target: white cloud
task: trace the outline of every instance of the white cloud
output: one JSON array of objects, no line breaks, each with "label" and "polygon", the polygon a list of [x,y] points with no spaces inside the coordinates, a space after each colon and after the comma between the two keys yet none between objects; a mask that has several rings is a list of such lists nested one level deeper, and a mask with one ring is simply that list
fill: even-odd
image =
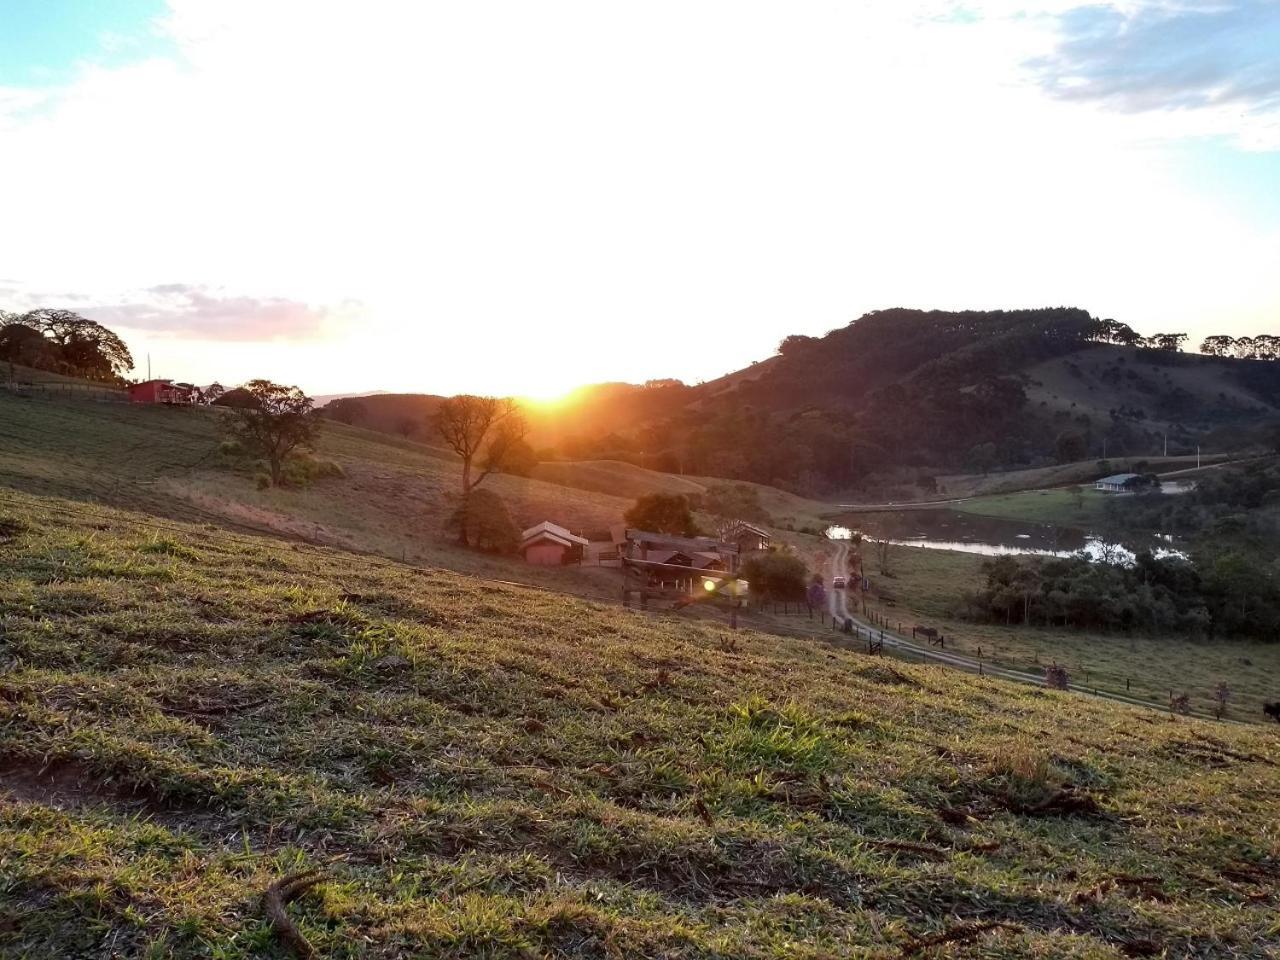
[{"label": "white cloud", "polygon": [[589,2],[437,4],[173,0],[166,28],[181,54],[93,70],[17,114],[0,97],[0,205],[11,228],[0,232],[0,262],[30,290],[80,290],[107,304],[179,276],[222,297],[275,298],[313,307],[360,301],[306,346],[260,343],[252,351],[167,337],[158,313],[130,344],[168,357],[175,377],[230,380],[265,373],[322,391],[364,386],[438,391],[543,389],[552,380],[711,376],[767,354],[785,333],[825,331],[873,308],[1077,305],[1142,326],[1257,327],[1257,315],[1279,304],[1263,279],[1280,243],[1179,184],[1147,141],[1165,123],[1053,100],[1028,82],[1024,62],[1054,52],[1056,0],[1028,18],[1015,2],[982,4],[977,25],[958,3],[667,3],[626,6]]}]

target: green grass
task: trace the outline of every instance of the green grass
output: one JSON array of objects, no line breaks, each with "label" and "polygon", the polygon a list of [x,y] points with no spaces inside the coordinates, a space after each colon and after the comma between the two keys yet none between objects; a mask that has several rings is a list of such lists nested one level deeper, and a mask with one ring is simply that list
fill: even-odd
[{"label": "green grass", "polygon": [[1100,492],[1090,487],[1079,488],[1062,488],[986,496],[963,501],[954,505],[955,510],[967,513],[1094,530],[1105,526],[1107,505],[1115,496]]},{"label": "green grass", "polygon": [[1005,922],[978,942],[931,951],[992,957],[1264,956],[1276,937],[1280,747],[1275,730],[1174,719],[1079,697],[880,660],[814,643],[743,632],[735,652],[722,650],[723,627],[666,619],[374,558],[52,498],[6,492],[0,515],[0,957],[284,958],[258,903],[269,881],[306,866],[324,870],[328,879],[289,910],[323,957],[891,957],[960,923]]},{"label": "green grass", "polygon": [[979,653],[990,663],[1038,673],[1053,660],[1067,667],[1073,682],[1086,683],[1103,690],[1139,697],[1166,708],[1170,692],[1190,694],[1194,709],[1211,713],[1214,707],[1213,691],[1219,681],[1225,681],[1232,692],[1229,715],[1252,722],[1266,722],[1261,712],[1262,702],[1280,699],[1280,645],[1225,641],[1197,641],[1173,637],[1147,637],[976,622],[957,616],[963,594],[978,589],[984,582],[980,569],[983,556],[913,547],[893,547],[890,562],[891,578],[880,577],[869,552],[865,563],[877,587],[890,591],[894,604],[871,604],[895,626],[901,622],[908,634],[913,624],[938,627],[947,636],[947,648],[975,656]]}]

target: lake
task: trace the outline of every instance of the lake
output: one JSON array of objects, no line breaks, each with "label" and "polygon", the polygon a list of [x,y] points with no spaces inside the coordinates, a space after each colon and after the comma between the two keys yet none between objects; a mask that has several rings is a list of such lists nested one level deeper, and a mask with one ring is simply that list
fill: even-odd
[{"label": "lake", "polygon": [[1158,556],[1181,555],[1169,537],[1136,535],[1114,542],[1079,528],[976,515],[943,508],[849,514],[842,518],[842,522],[828,529],[827,535],[835,539],[846,539],[856,532],[873,539],[886,539],[895,544],[986,555],[1034,555],[1066,557],[1082,552],[1094,559],[1132,561],[1137,551],[1149,549]]}]

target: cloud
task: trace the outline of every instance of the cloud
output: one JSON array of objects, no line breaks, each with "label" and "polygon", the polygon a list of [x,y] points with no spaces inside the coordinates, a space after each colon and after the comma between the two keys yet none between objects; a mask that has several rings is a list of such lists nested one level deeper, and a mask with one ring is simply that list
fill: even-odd
[{"label": "cloud", "polygon": [[300,340],[322,337],[331,322],[349,313],[356,305],[348,302],[337,307],[312,305],[297,300],[234,295],[197,285],[169,283],[153,286],[113,304],[101,304],[83,309],[84,314],[102,323],[179,338],[230,341]]},{"label": "cloud", "polygon": [[1124,113],[1171,112],[1216,114],[1224,124],[1234,119],[1235,134],[1253,146],[1280,146],[1275,137],[1280,118],[1280,4],[1271,0],[1240,0],[1231,3],[1208,0],[1134,0],[1077,7],[1060,15],[1055,49],[1028,63],[1043,89],[1062,100],[1098,104]]}]

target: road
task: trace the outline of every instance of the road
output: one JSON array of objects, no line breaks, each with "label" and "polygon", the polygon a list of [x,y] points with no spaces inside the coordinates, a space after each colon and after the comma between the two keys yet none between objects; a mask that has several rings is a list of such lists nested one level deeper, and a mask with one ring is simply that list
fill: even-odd
[{"label": "road", "polygon": [[[860,639],[877,639],[882,641],[885,648],[896,650],[905,657],[913,657],[984,675],[1040,686],[1046,685],[1043,675],[996,666],[971,657],[919,644],[892,631],[873,626],[849,609],[848,589],[837,590],[829,589],[828,604],[831,616],[841,623],[851,619],[853,626],[853,635]],[[830,583],[839,575],[849,581],[848,561],[851,547],[848,541],[830,541],[836,547],[829,564]],[[1115,693],[1099,691],[1070,683],[1070,690],[1130,705],[1158,709],[1152,702]]]}]

